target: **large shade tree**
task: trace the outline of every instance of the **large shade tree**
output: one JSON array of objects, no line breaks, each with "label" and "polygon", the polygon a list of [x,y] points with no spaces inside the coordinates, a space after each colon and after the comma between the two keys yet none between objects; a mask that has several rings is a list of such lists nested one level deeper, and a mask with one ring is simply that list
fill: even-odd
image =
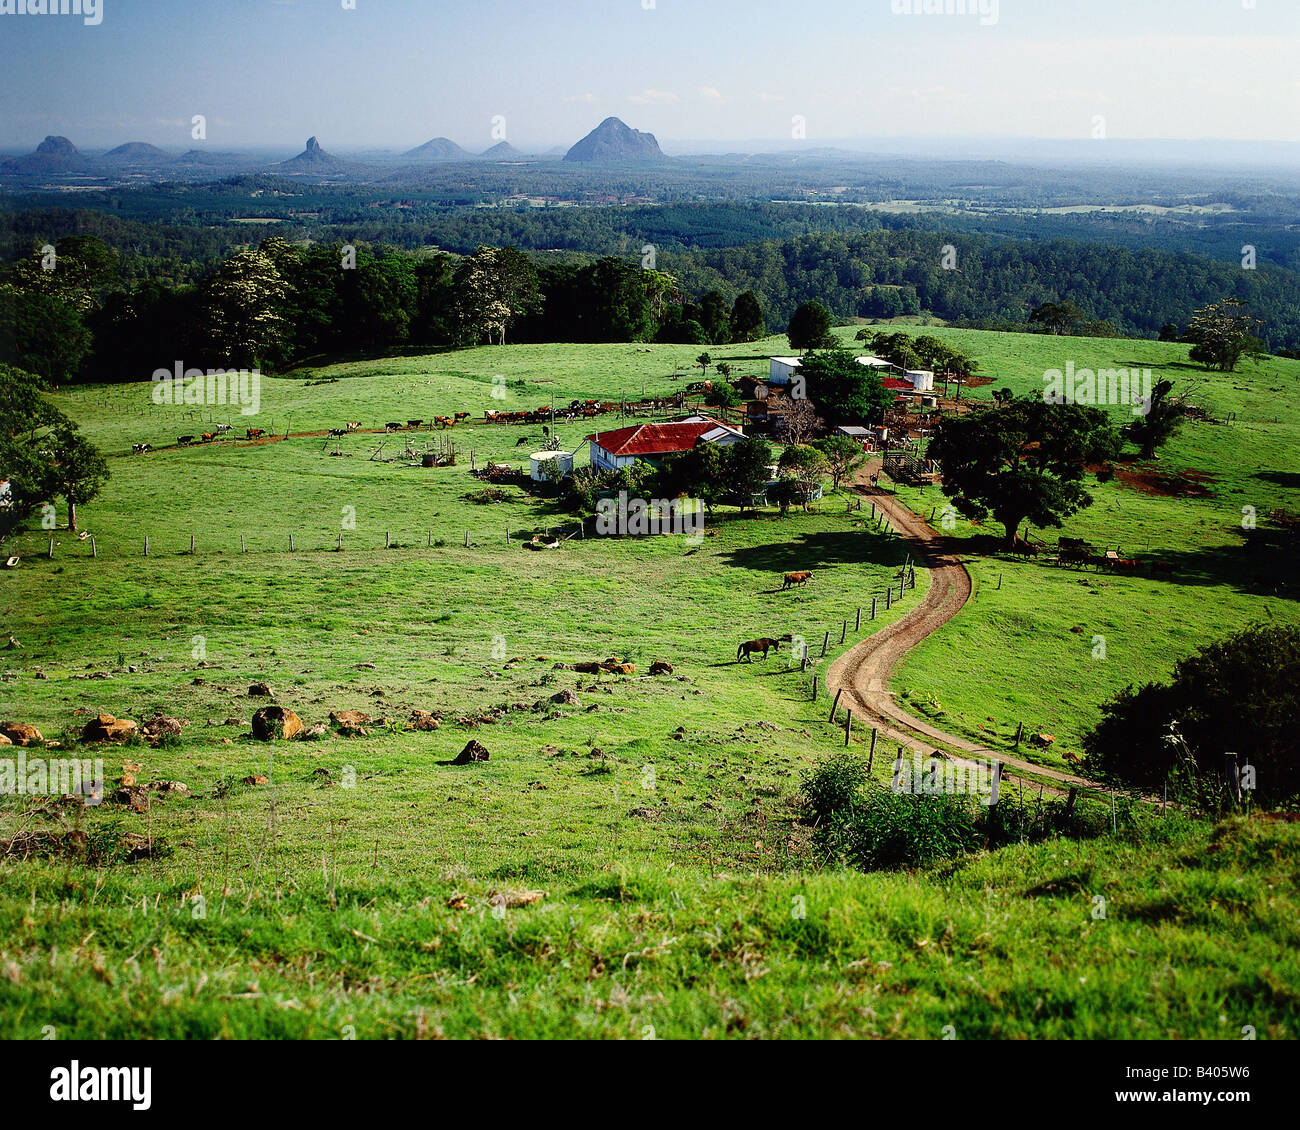
[{"label": "large shade tree", "polygon": [[1103,410],[1075,404],[1054,404],[1032,395],[1013,400],[997,410],[983,410],[964,417],[948,417],[940,421],[928,454],[940,464],[943,489],[958,511],[970,519],[992,517],[1004,526],[1006,544],[1013,544],[1020,524],[1027,520],[1040,527],[1060,528],[1063,519],[1093,503],[1084,483],[1089,465],[1107,465],[1119,452],[1124,441]]}]

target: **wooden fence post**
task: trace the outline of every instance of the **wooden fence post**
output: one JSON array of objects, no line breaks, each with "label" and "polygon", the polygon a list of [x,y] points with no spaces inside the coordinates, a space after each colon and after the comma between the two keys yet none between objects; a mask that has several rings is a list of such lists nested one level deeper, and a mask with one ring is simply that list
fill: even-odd
[{"label": "wooden fence post", "polygon": [[294,552],[294,536],[291,532],[289,535],[289,546],[290,552]]},{"label": "wooden fence post", "polygon": [[146,558],[149,554],[149,538],[147,535],[144,540],[144,555]]},{"label": "wooden fence post", "polygon": [[840,643],[842,644],[846,641],[848,621],[846,620],[842,622],[842,630]]},{"label": "wooden fence post", "polygon": [[812,680],[812,701],[817,701],[818,695],[818,674],[814,672]]},{"label": "wooden fence post", "polygon": [[191,533],[190,542],[190,554],[192,557],[195,553],[195,535]]},{"label": "wooden fence post", "polygon": [[92,553],[92,557],[97,557],[97,547],[96,540],[93,535],[90,540],[91,542]]},{"label": "wooden fence post", "polygon": [[860,632],[861,624],[862,610],[859,606],[856,611],[855,633]]},{"label": "wooden fence post", "polygon": [[849,746],[850,742],[852,719],[852,710],[850,708],[846,710],[846,715],[845,738],[844,742],[845,748]]},{"label": "wooden fence post", "polygon": [[874,595],[872,598],[871,613],[871,620],[874,621],[877,616],[877,599]]},{"label": "wooden fence post", "polygon": [[388,531],[386,531],[386,541],[385,545],[386,549],[391,548],[391,533]]},{"label": "wooden fence post", "polygon": [[878,735],[878,730],[873,726],[867,768],[868,775],[871,771],[874,760],[874,756]]},{"label": "wooden fence post", "polygon": [[842,691],[842,687],[836,691],[836,693],[832,705],[829,718],[829,721],[833,723]]},{"label": "wooden fence post", "polygon": [[824,639],[821,651],[821,657],[825,657],[828,648],[829,640],[829,630],[827,630],[824,635]]},{"label": "wooden fence post", "polygon": [[54,538],[50,537],[49,544],[48,555],[51,560],[54,556]]},{"label": "wooden fence post", "polygon": [[1234,804],[1241,804],[1240,773],[1237,752],[1224,753],[1224,764],[1225,778],[1227,782],[1230,796]]},{"label": "wooden fence post", "polygon": [[465,536],[464,543],[464,547],[468,548],[470,544],[470,536],[468,531],[466,531]]},{"label": "wooden fence post", "polygon": [[241,533],[241,553],[246,552],[245,541],[245,535]]},{"label": "wooden fence post", "polygon": [[892,606],[892,585],[886,589],[886,610],[889,611]]},{"label": "wooden fence post", "polygon": [[343,546],[343,535],[341,531],[338,536],[338,544],[337,548],[341,553]]}]

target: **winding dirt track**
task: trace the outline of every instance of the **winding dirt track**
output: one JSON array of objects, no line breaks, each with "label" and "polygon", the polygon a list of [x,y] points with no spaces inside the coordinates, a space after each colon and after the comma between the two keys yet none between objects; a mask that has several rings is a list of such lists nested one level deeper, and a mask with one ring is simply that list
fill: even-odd
[{"label": "winding dirt track", "polygon": [[842,691],[841,703],[853,711],[854,719],[876,728],[887,741],[932,755],[937,745],[948,747],[937,752],[967,766],[971,762],[948,751],[958,751],[1001,762],[1006,770],[1018,770],[1068,786],[1095,786],[1085,779],[982,746],[943,731],[901,709],[889,689],[891,674],[909,651],[955,616],[972,596],[972,579],[959,558],[948,548],[945,538],[892,496],[870,487],[868,475],[880,469],[876,462],[860,472],[856,481],[859,492],[869,497],[908,546],[914,558],[931,571],[930,589],[919,605],[900,620],[874,634],[840,657],[828,670],[825,681],[828,692]]}]

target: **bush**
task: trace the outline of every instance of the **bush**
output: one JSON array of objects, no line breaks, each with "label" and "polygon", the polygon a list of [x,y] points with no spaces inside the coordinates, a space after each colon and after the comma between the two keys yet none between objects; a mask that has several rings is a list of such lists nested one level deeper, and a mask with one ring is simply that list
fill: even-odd
[{"label": "bush", "polygon": [[1177,771],[1189,777],[1203,802],[1217,791],[1213,786],[1222,778],[1225,752],[1237,752],[1239,764],[1256,767],[1256,798],[1263,803],[1282,803],[1300,796],[1300,742],[1294,720],[1300,715],[1300,628],[1256,624],[1177,662],[1171,683],[1127,687],[1102,707],[1102,720],[1084,739],[1087,772],[1110,780],[1158,792],[1168,777]]},{"label": "bush", "polygon": [[816,820],[820,822],[849,811],[857,804],[861,789],[868,779],[865,761],[848,754],[837,754],[820,763],[817,767],[803,775],[801,789],[808,806]]}]

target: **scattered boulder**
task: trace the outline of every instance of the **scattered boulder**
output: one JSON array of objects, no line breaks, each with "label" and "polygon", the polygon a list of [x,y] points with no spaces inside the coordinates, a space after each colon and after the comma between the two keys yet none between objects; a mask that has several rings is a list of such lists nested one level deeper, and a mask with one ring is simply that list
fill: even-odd
[{"label": "scattered boulder", "polygon": [[256,775],[250,775],[240,780],[242,784],[252,787],[269,785],[269,779],[263,775],[260,774]]},{"label": "scattered boulder", "polygon": [[297,735],[298,740],[307,741],[313,741],[322,740],[328,737],[330,733],[329,727],[323,723],[318,723],[303,730]]},{"label": "scattered boulder", "polygon": [[490,760],[490,753],[483,745],[476,740],[470,740],[451,764],[462,765],[477,762],[486,762]]},{"label": "scattered boulder", "polygon": [[545,892],[533,890],[501,891],[489,891],[487,898],[489,905],[513,909],[531,905],[541,901],[545,896]]},{"label": "scattered boulder", "polygon": [[44,741],[42,734],[36,727],[25,723],[5,722],[0,724],[0,734],[9,739],[10,743],[25,747],[39,744]]},{"label": "scattered boulder", "polygon": [[157,713],[142,723],[141,732],[146,739],[155,745],[167,739],[177,739],[181,736],[184,723],[180,720],[160,713]]},{"label": "scattered boulder", "polygon": [[150,803],[149,791],[146,787],[133,784],[128,785],[124,784],[111,795],[110,799],[113,803],[127,806],[132,812],[143,813],[148,812]]},{"label": "scattered boulder", "polygon": [[648,672],[651,676],[664,675],[671,675],[675,672],[672,664],[664,660],[654,660]]},{"label": "scattered boulder", "polygon": [[279,706],[268,706],[260,709],[252,716],[252,735],[259,740],[268,741],[280,737],[290,741],[305,727],[300,718],[290,709]]},{"label": "scattered boulder", "polygon": [[1055,742],[1055,736],[1042,733],[1035,733],[1030,736],[1029,741],[1031,745],[1041,748],[1047,748]]},{"label": "scattered boulder", "polygon": [[636,672],[636,668],[635,664],[622,662],[612,659],[605,661],[598,666],[600,670],[607,673],[613,673],[627,675],[631,675]]},{"label": "scattered boulder", "polygon": [[580,705],[580,701],[576,693],[570,689],[564,689],[551,696],[540,705],[552,705],[572,706],[576,707]]},{"label": "scattered boulder", "polygon": [[166,795],[189,795],[189,789],[184,783],[177,781],[156,780],[150,783],[147,787],[151,791]]},{"label": "scattered boulder", "polygon": [[367,713],[353,710],[331,711],[330,721],[343,736],[367,736],[369,732],[364,726],[372,720]]},{"label": "scattered boulder", "polygon": [[12,742],[10,738],[2,733],[0,733],[0,746],[12,746]]},{"label": "scattered boulder", "polygon": [[261,682],[255,683],[249,686],[248,695],[251,697],[275,697],[273,690],[268,684]]},{"label": "scattered boulder", "polygon": [[126,719],[118,719],[108,713],[100,713],[86,724],[82,732],[82,740],[86,742],[125,742],[136,736],[140,730],[136,722]]},{"label": "scattered boulder", "polygon": [[426,732],[437,730],[440,726],[440,719],[432,713],[419,709],[411,711],[410,724],[414,730]]}]

